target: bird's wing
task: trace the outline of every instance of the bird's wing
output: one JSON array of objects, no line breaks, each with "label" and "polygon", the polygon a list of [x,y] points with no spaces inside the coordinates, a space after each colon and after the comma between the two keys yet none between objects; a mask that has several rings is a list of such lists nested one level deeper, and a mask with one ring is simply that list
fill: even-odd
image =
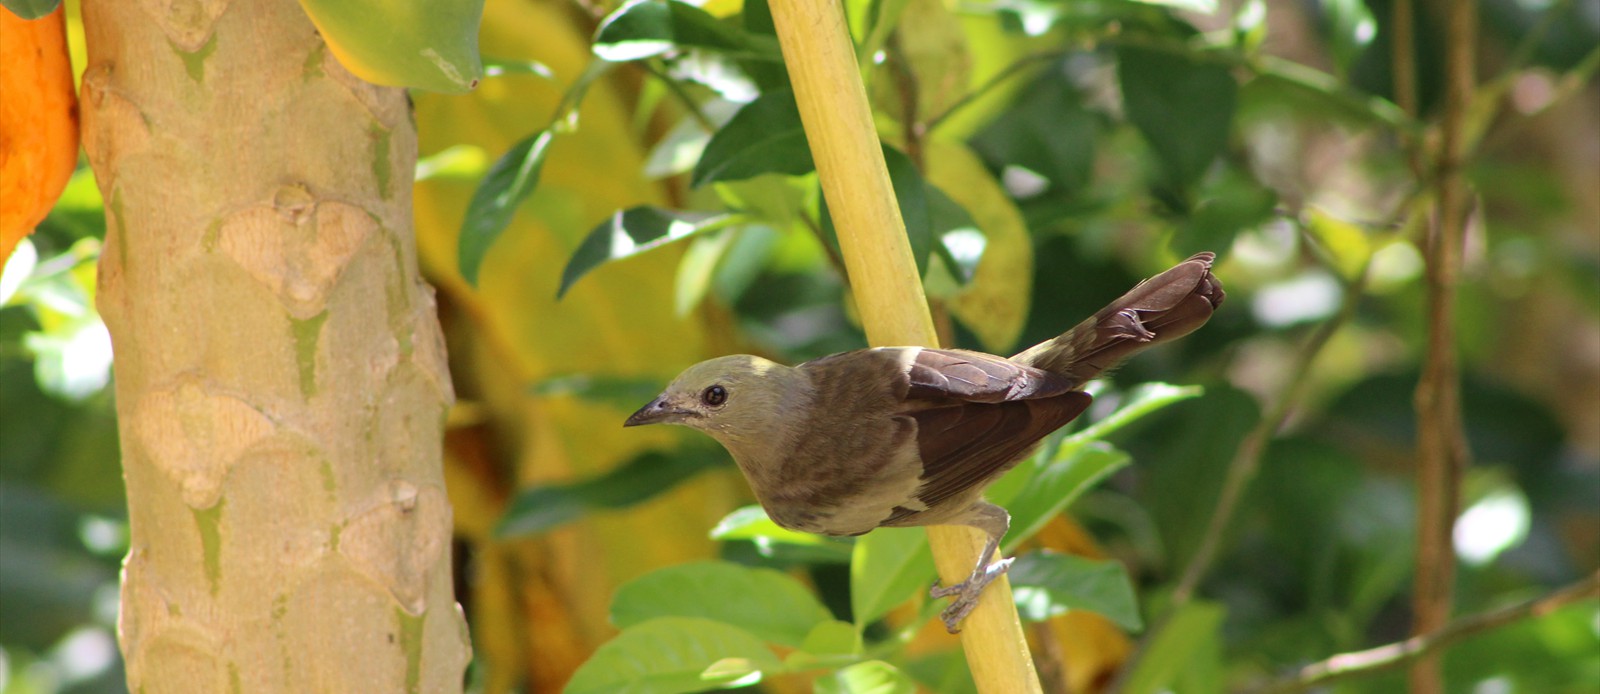
[{"label": "bird's wing", "polygon": [[1071,383],[1052,374],[996,356],[978,352],[924,348],[916,350],[906,370],[907,388],[905,401],[949,400],[955,402],[993,403],[1049,397],[1071,390]]},{"label": "bird's wing", "polygon": [[[1071,390],[1071,380],[995,356],[975,352],[923,349],[912,359],[906,373],[909,382],[904,401],[906,414],[917,422],[917,444],[923,468],[916,498],[928,507],[978,486],[1016,463],[1044,437],[1079,416],[1093,400],[1088,394]],[[897,515],[911,515],[918,510],[907,509]]]}]

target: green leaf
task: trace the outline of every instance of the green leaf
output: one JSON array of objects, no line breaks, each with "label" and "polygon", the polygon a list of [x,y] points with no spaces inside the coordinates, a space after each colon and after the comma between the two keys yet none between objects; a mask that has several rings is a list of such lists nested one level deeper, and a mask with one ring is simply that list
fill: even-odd
[{"label": "green leaf", "polygon": [[60,5],[60,0],[0,0],[0,4],[22,19],[27,20],[35,20],[53,12]]},{"label": "green leaf", "polygon": [[1226,610],[1218,605],[1202,602],[1192,602],[1177,610],[1149,639],[1145,656],[1139,660],[1136,669],[1129,674],[1123,690],[1129,694],[1154,694],[1167,691],[1215,691],[1215,687],[1195,690],[1173,685],[1185,678],[1187,669],[1202,672],[1215,669],[1217,650],[1213,647],[1221,641],[1220,629]]},{"label": "green leaf", "polygon": [[1097,561],[1077,556],[1042,551],[1022,555],[1016,558],[1008,573],[1019,612],[1024,619],[1040,621],[1074,610],[1085,610],[1101,614],[1125,629],[1137,631],[1143,628],[1133,587],[1124,567],[1117,561]]},{"label": "green leaf", "polygon": [[1169,7],[1180,10],[1184,10],[1201,14],[1210,14],[1216,11],[1216,0],[1132,0],[1130,1],[1153,5]]},{"label": "green leaf", "polygon": [[928,190],[931,186],[924,180],[920,172],[909,157],[895,148],[884,145],[882,149],[894,193],[898,203],[919,276],[926,274],[929,256],[932,250],[932,220],[929,205]]},{"label": "green leaf", "polygon": [[1086,442],[1106,438],[1118,430],[1170,405],[1205,394],[1202,386],[1177,386],[1161,382],[1151,382],[1139,386],[1131,391],[1124,402],[1111,414],[1069,437],[1067,442]]},{"label": "green leaf", "polygon": [[914,694],[917,688],[911,678],[888,663],[880,660],[872,660],[855,664],[836,671],[829,676],[820,677],[814,681],[814,694]]},{"label": "green leaf", "polygon": [[740,180],[766,173],[797,175],[813,171],[814,165],[792,91],[779,90],[765,93],[739,110],[709,141],[691,176],[691,185],[697,187],[709,182]]},{"label": "green leaf", "polygon": [[517,75],[535,75],[552,81],[556,78],[550,68],[542,62],[532,60],[484,59],[484,76],[489,77],[495,77]]},{"label": "green leaf", "polygon": [[851,563],[851,598],[853,618],[858,629],[864,628],[891,609],[932,585],[935,569],[925,532],[916,528],[879,528],[857,539]]},{"label": "green leaf", "polygon": [[765,640],[793,647],[800,647],[815,627],[831,620],[831,615],[806,587],[790,576],[772,569],[747,567],[728,562],[706,561],[671,566],[651,572],[619,587],[612,601],[610,616],[613,624],[623,629],[659,617],[701,617],[733,625]]},{"label": "green leaf", "polygon": [[759,537],[771,538],[777,541],[799,544],[821,544],[829,541],[821,536],[785,529],[770,520],[763,508],[758,505],[750,505],[736,510],[723,518],[710,532],[710,538],[719,540],[753,539]]},{"label": "green leaf", "polygon": [[978,694],[967,660],[960,649],[948,649],[924,655],[905,658],[901,665],[902,669],[929,690],[941,694]]},{"label": "green leaf", "polygon": [[739,215],[723,212],[695,212],[670,210],[652,206],[639,206],[615,213],[610,218],[593,229],[574,252],[563,273],[557,297],[562,297],[578,279],[603,263],[635,255],[699,233],[721,228],[742,219]]},{"label": "green leaf", "polygon": [[675,279],[674,303],[675,313],[679,316],[686,316],[701,302],[710,289],[715,269],[735,238],[734,234],[723,232],[714,234],[699,236],[692,241],[680,260]]},{"label": "green leaf", "polygon": [[478,180],[485,172],[488,165],[486,153],[480,148],[474,145],[458,144],[419,159],[415,168],[415,183],[435,179],[458,180]]},{"label": "green leaf", "polygon": [[1254,78],[1247,81],[1241,91],[1242,110],[1270,109],[1281,113],[1287,111],[1291,117],[1312,119],[1359,129],[1377,126],[1410,132],[1420,132],[1419,126],[1394,104],[1386,99],[1356,91],[1338,78],[1300,63],[1268,60]]},{"label": "green leaf", "polygon": [[476,287],[480,268],[489,248],[512,219],[518,206],[528,197],[536,186],[554,134],[554,129],[544,129],[516,143],[493,164],[469,202],[458,244],[458,267],[465,281]]},{"label": "green leaf", "polygon": [[1015,496],[1004,504],[1012,516],[1011,526],[1004,543],[1005,548],[1013,547],[1034,534],[1047,522],[1093,485],[1132,462],[1128,454],[1100,441],[1064,443],[1050,461],[1035,473]]},{"label": "green leaf", "polygon": [[1057,26],[1095,34],[1116,22],[1123,29],[1148,23],[1149,12],[1141,5],[1128,2],[1062,2],[1058,0],[1011,0],[1003,3],[986,3],[963,8],[963,12],[993,12],[1007,31],[1037,38]]},{"label": "green leaf", "polygon": [[672,452],[651,451],[640,455],[604,474],[584,480],[536,486],[520,491],[512,500],[496,529],[496,537],[511,538],[538,534],[576,519],[588,511],[625,508],[657,496],[704,470],[725,464],[726,456],[719,448],[690,447]]},{"label": "green leaf", "polygon": [[1238,88],[1229,68],[1222,64],[1196,61],[1186,56],[1150,49],[1119,45],[1116,51],[1119,63],[1118,70],[1126,115],[1139,130],[1166,171],[1166,183],[1182,191],[1198,179],[1227,144]]},{"label": "green leaf", "polygon": [[1006,507],[1012,515],[1012,525],[1004,544],[1006,548],[1013,547],[1030,536],[1079,496],[1101,480],[1130,463],[1127,454],[1099,440],[1165,407],[1203,394],[1200,386],[1175,386],[1159,382],[1145,384],[1131,391],[1123,404],[1108,416],[1064,438],[1059,447],[1052,450],[1047,446],[1036,456],[1008,473],[988,489],[987,496],[992,501]]},{"label": "green leaf", "polygon": [[[574,674],[564,689],[565,694],[613,694],[619,692],[647,692],[651,694],[672,694],[752,684],[764,672],[780,670],[781,665],[776,657],[756,636],[734,626],[703,618],[662,617],[630,627],[600,647]],[[729,658],[743,661],[730,663]]]},{"label": "green leaf", "polygon": [[750,541],[762,556],[771,557],[780,553],[806,559],[813,563],[843,563],[849,561],[853,540],[832,538],[784,529],[774,523],[760,506],[752,505],[738,509],[723,518],[709,534],[712,539],[729,542]]},{"label": "green leaf", "polygon": [[852,656],[861,653],[863,644],[861,637],[852,624],[837,620],[830,620],[815,626],[802,643],[800,648],[809,654],[821,656]]},{"label": "green leaf", "polygon": [[1359,226],[1333,216],[1315,207],[1307,207],[1306,212],[1306,227],[1330,262],[1345,280],[1354,281],[1365,271],[1373,253],[1373,244],[1366,233]]},{"label": "green leaf", "polygon": [[[885,144],[882,151],[919,275],[927,277],[930,256],[936,252],[961,285],[970,279],[981,259],[984,243],[982,233],[966,209],[928,181],[907,155]],[[825,198],[820,203],[823,238],[837,251],[838,247],[837,235]]]},{"label": "green leaf", "polygon": [[[1029,173],[1042,179],[1045,185],[1035,193],[1018,195],[1024,201],[1041,196],[1071,198],[1090,186],[1102,116],[1088,109],[1078,88],[1070,82],[1064,71],[1050,70],[1031,82],[1018,95],[1012,107],[1001,112],[973,138],[972,144],[995,169]],[[1086,3],[1064,3],[1061,7],[1077,7]]]},{"label": "green leaf", "polygon": [[341,64],[362,79],[380,85],[420,88],[445,93],[464,93],[475,87],[484,73],[477,45],[484,0],[457,0],[446,2],[394,2],[387,0],[301,0],[301,5]]},{"label": "green leaf", "polygon": [[1191,212],[1179,235],[1174,240],[1173,248],[1181,254],[1190,254],[1210,249],[1231,247],[1238,233],[1261,225],[1274,217],[1278,199],[1276,193],[1236,167],[1225,166],[1221,175],[1206,180],[1198,194],[1200,200]]},{"label": "green leaf", "polygon": [[987,238],[967,210],[931,183],[926,183],[925,190],[931,226],[930,233],[936,241],[933,245],[933,253],[939,257],[952,272],[958,284],[964,285],[972,279],[987,247]]},{"label": "green leaf", "polygon": [[554,377],[537,382],[530,386],[529,394],[541,397],[555,397],[572,396],[610,405],[626,410],[636,409],[656,397],[661,387],[661,381],[651,378],[634,378],[601,374],[578,373]]},{"label": "green leaf", "polygon": [[836,620],[829,620],[818,625],[808,634],[798,650],[793,651],[784,658],[785,667],[790,671],[825,669],[833,670],[859,662],[863,645],[861,635],[852,623]]},{"label": "green leaf", "polygon": [[593,52],[599,58],[614,62],[632,61],[655,56],[678,49],[699,48],[773,60],[780,59],[777,43],[769,37],[749,34],[722,22],[701,8],[674,0],[637,0],[622,6],[604,20],[593,42]]},{"label": "green leaf", "polygon": [[4,262],[3,272],[0,272],[0,306],[10,306],[12,297],[17,295],[20,288],[30,279],[36,268],[39,260],[37,248],[28,238],[24,237],[18,241],[11,254]]},{"label": "green leaf", "polygon": [[1342,75],[1349,71],[1378,34],[1378,26],[1373,14],[1363,0],[1324,0],[1318,4],[1322,11],[1324,32],[1330,54]]}]

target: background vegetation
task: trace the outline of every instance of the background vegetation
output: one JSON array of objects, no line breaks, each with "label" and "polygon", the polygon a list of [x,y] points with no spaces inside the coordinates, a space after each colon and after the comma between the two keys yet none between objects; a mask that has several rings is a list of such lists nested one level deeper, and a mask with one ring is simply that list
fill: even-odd
[{"label": "background vegetation", "polygon": [[[1476,37],[1449,32],[1445,2],[935,2],[845,2],[903,209],[945,344],[1008,353],[1061,332],[1145,276],[1197,250],[1215,250],[1230,298],[1209,326],[1178,344],[1137,359],[1100,387],[1090,415],[995,491],[1013,504],[1014,581],[1041,674],[1054,691],[1226,691],[1292,678],[1303,665],[1409,636],[1418,550],[1416,387],[1429,358],[1428,231],[1455,175],[1468,192],[1455,316],[1467,465],[1451,546],[1454,615],[1476,615],[1545,595],[1600,568],[1600,117],[1595,96],[1600,18],[1591,2],[1483,0]],[[791,362],[863,345],[763,3],[601,5],[490,0],[480,35],[488,76],[470,96],[415,95],[422,147],[415,219],[421,263],[438,288],[459,402],[450,418],[445,469],[456,518],[457,586],[473,629],[475,691],[615,691],[630,667],[647,668],[657,690],[696,685],[717,660],[716,682],[780,691],[864,691],[868,685],[960,692],[971,686],[953,639],[927,624],[932,571],[921,534],[873,533],[852,544],[780,533],[747,509],[750,494],[720,451],[687,432],[618,430],[622,417],[688,363],[740,350]],[[94,265],[104,233],[102,206],[86,168],[6,269],[0,302],[0,677],[5,691],[117,691],[122,685],[113,638],[117,567],[127,537],[109,389],[109,341],[93,310]],[[1452,644],[1441,661],[1449,691],[1593,691],[1600,683],[1600,605],[1590,598]],[[1447,75],[1471,55],[1477,88],[1465,102],[1447,99]],[[1399,672],[1348,680],[1347,691],[1403,690]],[[1416,64],[1414,92],[1394,68],[1409,54]],[[1466,157],[1447,167],[1452,137]],[[1396,29],[1409,6],[1415,31]]]}]

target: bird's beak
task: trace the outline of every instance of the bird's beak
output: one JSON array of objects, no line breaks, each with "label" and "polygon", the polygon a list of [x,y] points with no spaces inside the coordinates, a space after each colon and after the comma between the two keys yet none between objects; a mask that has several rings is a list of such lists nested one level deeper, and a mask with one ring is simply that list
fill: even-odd
[{"label": "bird's beak", "polygon": [[662,423],[675,423],[680,422],[696,413],[676,406],[667,400],[667,396],[663,394],[633,413],[624,423],[625,427]]}]

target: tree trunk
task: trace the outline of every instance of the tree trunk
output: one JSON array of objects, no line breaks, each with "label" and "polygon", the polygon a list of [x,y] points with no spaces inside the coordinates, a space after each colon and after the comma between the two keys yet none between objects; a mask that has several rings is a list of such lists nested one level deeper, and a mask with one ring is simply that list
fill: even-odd
[{"label": "tree trunk", "polygon": [[454,600],[449,559],[451,513],[442,484],[440,430],[453,397],[431,291],[418,277],[411,223],[411,186],[417,144],[405,93],[364,83],[341,68],[293,0],[223,0],[189,3],[84,0],[89,60],[82,87],[85,146],[106,202],[108,235],[100,264],[98,303],[115,343],[116,394],[131,525],[131,550],[125,561],[119,631],[131,691],[143,692],[458,692],[469,651],[464,620]]}]

